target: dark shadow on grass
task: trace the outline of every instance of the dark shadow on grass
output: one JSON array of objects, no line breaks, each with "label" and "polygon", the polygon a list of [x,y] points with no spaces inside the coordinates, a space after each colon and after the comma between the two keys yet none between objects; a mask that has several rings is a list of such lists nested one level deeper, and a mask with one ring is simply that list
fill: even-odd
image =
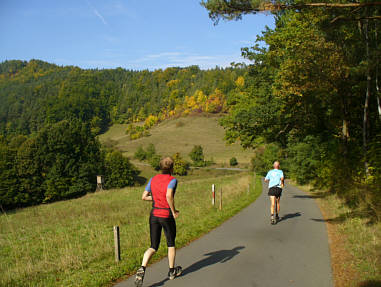
[{"label": "dark shadow on grass", "polygon": [[295,213],[290,213],[285,215],[280,218],[279,222],[280,222],[290,219],[297,217],[300,217],[301,216],[301,212],[297,212]]},{"label": "dark shadow on grass", "polygon": [[136,185],[138,186],[142,186],[146,184],[148,179],[142,176],[136,176],[135,181]]},{"label": "dark shadow on grass", "polygon": [[367,281],[360,282],[358,286],[359,287],[381,287],[381,281],[379,280],[365,280]]},{"label": "dark shadow on grass", "polygon": [[339,224],[344,222],[349,219],[359,218],[362,219],[368,219],[367,225],[372,225],[376,223],[376,217],[371,214],[373,213],[369,210],[355,210],[345,213],[343,213],[338,216],[333,218],[323,219],[319,219],[311,218],[312,221],[319,222],[326,222],[334,224]]},{"label": "dark shadow on grass", "polygon": [[[208,256],[194,263],[188,267],[184,269],[182,275],[180,276],[186,276],[186,275],[197,271],[205,267],[219,263],[224,263],[230,260],[241,252],[239,250],[246,248],[243,246],[238,246],[230,250],[220,250],[204,254],[204,256]],[[159,282],[152,284],[151,287],[162,286],[163,286],[165,282],[169,280],[168,278],[165,279]]]}]

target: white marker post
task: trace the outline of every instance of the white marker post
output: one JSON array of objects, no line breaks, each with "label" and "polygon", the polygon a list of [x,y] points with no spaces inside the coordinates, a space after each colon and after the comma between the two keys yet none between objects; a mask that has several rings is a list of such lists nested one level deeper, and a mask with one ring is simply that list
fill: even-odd
[{"label": "white marker post", "polygon": [[215,184],[212,184],[212,205],[215,206]]}]

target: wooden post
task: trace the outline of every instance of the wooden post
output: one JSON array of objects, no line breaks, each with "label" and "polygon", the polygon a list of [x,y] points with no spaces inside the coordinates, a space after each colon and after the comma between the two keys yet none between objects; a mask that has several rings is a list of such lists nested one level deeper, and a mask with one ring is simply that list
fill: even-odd
[{"label": "wooden post", "polygon": [[220,202],[219,209],[222,210],[222,186],[220,189]]},{"label": "wooden post", "polygon": [[113,227],[114,235],[114,239],[115,257],[115,262],[119,262],[121,260],[120,255],[120,241],[119,226],[115,226]]},{"label": "wooden post", "polygon": [[214,207],[215,203],[215,184],[212,184],[212,204]]},{"label": "wooden post", "polygon": [[103,175],[97,175],[97,187],[96,189],[97,191],[105,189],[103,187],[104,182],[104,178]]},{"label": "wooden post", "polygon": [[250,193],[250,183],[248,184],[247,193]]},{"label": "wooden post", "polygon": [[253,188],[253,192],[255,192],[256,186],[256,172],[254,172],[254,177]]}]

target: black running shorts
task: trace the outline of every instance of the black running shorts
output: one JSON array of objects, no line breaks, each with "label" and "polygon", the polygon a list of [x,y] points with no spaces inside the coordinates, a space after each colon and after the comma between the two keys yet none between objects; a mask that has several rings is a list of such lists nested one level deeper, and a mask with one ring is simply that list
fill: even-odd
[{"label": "black running shorts", "polygon": [[162,229],[164,229],[165,237],[166,235],[167,245],[169,247],[175,247],[176,229],[176,224],[175,220],[172,216],[168,218],[165,218],[157,217],[151,214],[149,219],[150,231],[151,244],[151,248],[158,250],[160,244],[161,234]]},{"label": "black running shorts", "polygon": [[282,193],[282,189],[278,187],[271,187],[268,192],[268,195],[271,196],[276,196],[274,197],[280,198]]}]

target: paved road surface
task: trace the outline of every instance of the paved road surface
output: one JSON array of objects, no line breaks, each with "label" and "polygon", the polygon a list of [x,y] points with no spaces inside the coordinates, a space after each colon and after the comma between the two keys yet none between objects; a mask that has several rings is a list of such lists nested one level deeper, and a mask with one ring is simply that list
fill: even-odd
[{"label": "paved road surface", "polygon": [[[168,265],[167,258],[147,268],[146,275],[143,286],[177,286],[181,287],[214,286],[287,287],[333,287],[327,234],[324,222],[316,219],[323,219],[321,214],[313,199],[293,186],[287,185],[281,201],[281,214],[282,220],[275,226],[270,225],[269,210],[269,202],[265,185],[262,195],[252,204],[237,215],[203,237],[178,251],[176,263],[183,267],[183,275],[172,281],[167,280]],[[134,286],[133,282],[134,276],[116,285],[118,287]]]}]

